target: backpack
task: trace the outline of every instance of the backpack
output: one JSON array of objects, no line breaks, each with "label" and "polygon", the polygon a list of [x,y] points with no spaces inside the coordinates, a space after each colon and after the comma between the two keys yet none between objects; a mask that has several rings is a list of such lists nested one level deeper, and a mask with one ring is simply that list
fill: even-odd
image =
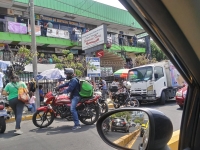
[{"label": "backpack", "polygon": [[82,80],[77,79],[79,83],[80,87],[80,89],[79,93],[82,98],[86,98],[94,96],[93,95],[93,87],[88,81]]}]

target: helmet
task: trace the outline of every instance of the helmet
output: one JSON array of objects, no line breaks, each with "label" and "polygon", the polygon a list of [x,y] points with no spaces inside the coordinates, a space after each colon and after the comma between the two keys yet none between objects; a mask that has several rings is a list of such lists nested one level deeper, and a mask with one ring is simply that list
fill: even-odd
[{"label": "helmet", "polygon": [[90,81],[90,78],[88,77],[85,78],[86,81]]},{"label": "helmet", "polygon": [[64,74],[74,74],[74,69],[70,68],[64,68]]},{"label": "helmet", "polygon": [[68,75],[66,77],[67,80],[69,80],[73,78],[74,70],[75,69],[69,68],[64,68],[64,74]]},{"label": "helmet", "polygon": [[127,89],[131,89],[131,83],[128,81],[124,81],[123,84]]}]

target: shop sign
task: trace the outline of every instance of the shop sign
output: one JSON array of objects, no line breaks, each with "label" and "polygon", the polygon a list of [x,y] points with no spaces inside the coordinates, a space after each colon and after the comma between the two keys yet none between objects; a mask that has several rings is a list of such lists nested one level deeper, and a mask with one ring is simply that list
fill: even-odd
[{"label": "shop sign", "polygon": [[87,69],[87,76],[90,77],[100,77],[101,75],[100,62],[100,58],[96,57],[86,57],[86,62],[92,64],[90,65],[94,65],[96,68],[96,70]]},{"label": "shop sign", "polygon": [[77,22],[69,21],[70,26],[71,25],[78,26],[78,23]]},{"label": "shop sign", "polygon": [[[41,27],[39,25],[35,25],[35,35],[37,36],[41,36]],[[31,34],[31,27],[32,26],[28,25],[28,30],[30,36]]]},{"label": "shop sign", "polygon": [[8,21],[8,31],[12,33],[27,34],[27,28],[26,24],[22,23],[12,22]]},{"label": "shop sign", "polygon": [[101,76],[104,77],[113,75],[113,68],[111,67],[101,67]]},{"label": "shop sign", "polygon": [[85,24],[83,23],[79,23],[79,27],[85,27]]},{"label": "shop sign", "polygon": [[103,44],[107,43],[107,30],[105,25],[102,25],[82,35],[82,50],[86,50],[93,47]]},{"label": "shop sign", "polygon": [[104,51],[102,50],[96,52],[96,57],[103,57],[104,55]]},{"label": "shop sign", "polygon": [[66,30],[62,30],[51,28],[47,28],[47,36],[50,37],[55,37],[59,38],[70,39],[69,32]]}]

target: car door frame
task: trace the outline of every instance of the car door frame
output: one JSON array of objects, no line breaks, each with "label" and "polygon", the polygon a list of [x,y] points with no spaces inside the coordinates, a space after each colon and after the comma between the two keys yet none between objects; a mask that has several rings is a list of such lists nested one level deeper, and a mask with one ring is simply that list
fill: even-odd
[{"label": "car door frame", "polygon": [[200,120],[198,116],[200,116],[200,103],[199,99],[200,95],[199,96],[200,90],[200,71],[195,66],[200,66],[200,62],[195,52],[187,38],[182,31],[170,13],[161,0],[119,0],[144,29],[153,39],[156,43],[163,51],[180,73],[188,84],[188,90],[184,107],[183,112],[180,131],[179,146],[179,150],[185,149],[187,148],[192,149],[196,149],[200,147],[200,142],[198,142],[200,139],[200,128],[197,127],[200,126]]}]

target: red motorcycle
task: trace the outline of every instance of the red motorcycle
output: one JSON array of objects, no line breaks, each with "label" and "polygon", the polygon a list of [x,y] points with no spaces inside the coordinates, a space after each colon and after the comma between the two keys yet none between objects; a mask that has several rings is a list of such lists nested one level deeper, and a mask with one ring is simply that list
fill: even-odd
[{"label": "red motorcycle", "polygon": [[[34,114],[32,119],[33,123],[36,127],[43,128],[47,127],[52,124],[52,123],[57,116],[59,116],[64,119],[64,118],[68,120],[68,121],[72,121],[73,120],[72,115],[70,110],[71,102],[70,98],[69,96],[65,94],[62,94],[50,92],[46,94],[44,100],[45,106],[39,107],[35,113]],[[90,98],[82,98],[76,107],[79,118],[79,119],[83,124],[87,125],[91,125],[95,123],[98,119],[100,114],[99,113],[99,106],[97,102],[100,96],[96,95]]]}]

